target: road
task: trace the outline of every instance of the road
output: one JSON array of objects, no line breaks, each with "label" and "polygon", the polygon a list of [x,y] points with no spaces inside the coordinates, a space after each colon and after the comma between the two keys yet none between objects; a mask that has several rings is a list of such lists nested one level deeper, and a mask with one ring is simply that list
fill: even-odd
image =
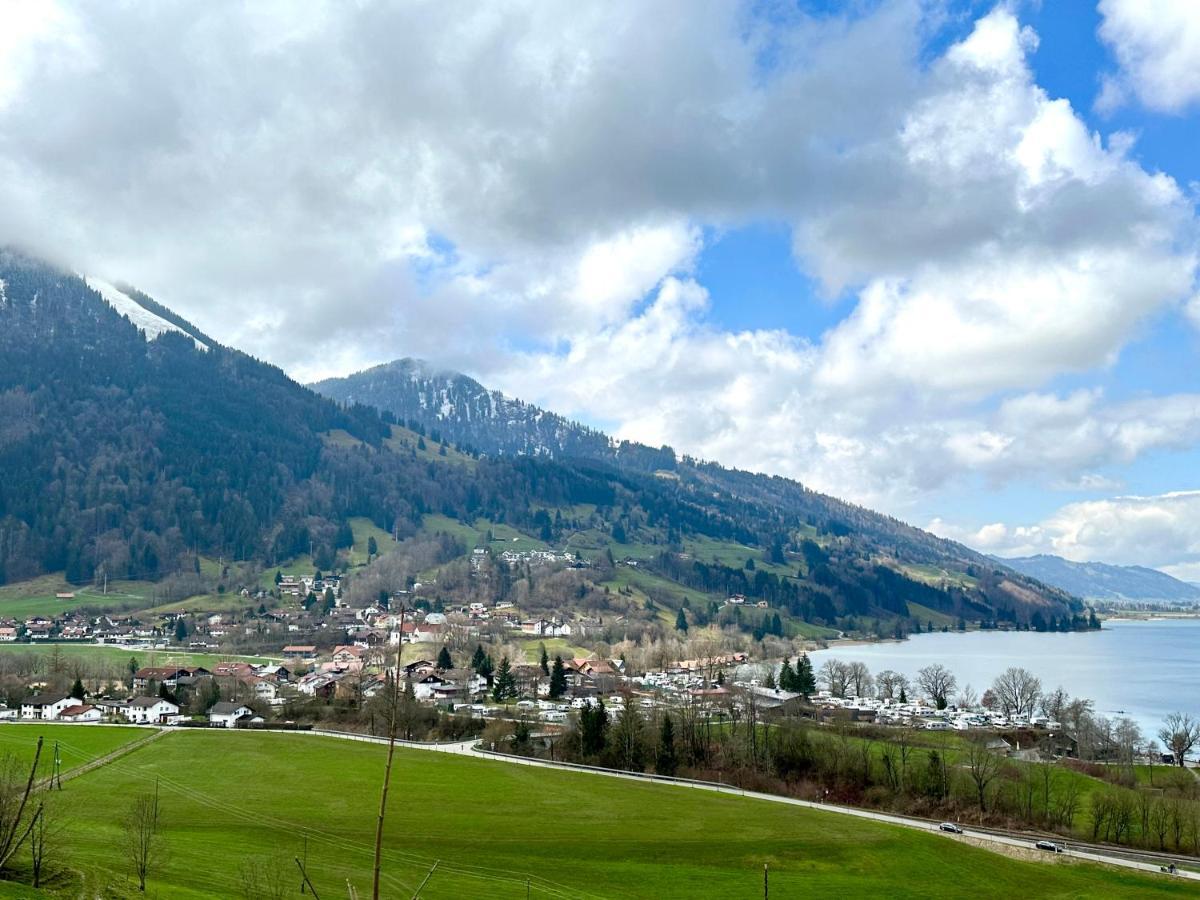
[{"label": "road", "polygon": [[[983,845],[1004,846],[1033,852],[1035,837],[989,829],[964,829],[962,836],[941,832],[937,822],[833,804],[827,804],[745,790],[727,785],[648,775],[520,757],[477,749],[478,739],[452,743],[429,743],[397,741],[397,746],[431,752],[439,752],[492,760],[508,764],[540,767],[733,795],[871,820],[921,831],[932,832],[949,840],[972,841]],[[1068,847],[1061,855],[1074,859],[1114,866],[1199,882],[1200,873],[1180,869],[1172,876],[1162,873],[1161,866],[1173,861],[1187,863],[1187,860],[1162,854],[1120,851],[1067,841],[1055,836],[1055,842]],[[341,732],[319,731],[279,732],[282,733],[316,735],[373,743],[386,744],[387,738]],[[1046,862],[1054,859],[1054,854],[1044,850]],[[1162,862],[1145,862],[1146,857],[1161,858]]]}]

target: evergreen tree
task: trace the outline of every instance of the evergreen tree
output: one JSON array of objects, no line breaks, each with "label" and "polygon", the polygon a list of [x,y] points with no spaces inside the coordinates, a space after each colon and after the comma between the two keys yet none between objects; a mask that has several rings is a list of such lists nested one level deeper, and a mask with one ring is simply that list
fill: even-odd
[{"label": "evergreen tree", "polygon": [[127,669],[130,677],[130,681],[132,681],[133,677],[139,668],[138,660],[134,657],[131,657],[127,664]]},{"label": "evergreen tree", "polygon": [[781,668],[778,680],[778,685],[781,690],[791,692],[795,691],[796,676],[789,659],[785,658]]},{"label": "evergreen tree", "polygon": [[905,688],[902,684],[898,700],[902,704],[907,704],[908,702]]},{"label": "evergreen tree", "polygon": [[86,693],[80,677],[77,677],[75,680],[70,692],[70,696],[76,699],[81,700],[85,699]]},{"label": "evergreen tree", "polygon": [[631,696],[626,694],[623,706],[617,717],[616,725],[613,731],[613,745],[619,766],[629,771],[642,772],[645,767],[645,751],[644,724],[640,713]]},{"label": "evergreen tree", "polygon": [[678,613],[675,626],[678,631],[685,633],[688,631],[688,622],[685,614],[682,608],[681,608]]},{"label": "evergreen tree", "polygon": [[491,656],[487,653],[484,657],[482,662],[479,667],[478,674],[488,680],[489,685],[491,683],[493,675],[495,671],[495,666]]},{"label": "evergreen tree", "polygon": [[655,767],[657,773],[666,776],[674,776],[678,767],[678,763],[675,746],[673,724],[669,713],[664,714],[660,735],[659,750]]},{"label": "evergreen tree", "polygon": [[515,677],[512,672],[508,657],[504,656],[497,671],[493,691],[493,700],[502,703],[517,696],[517,690]]},{"label": "evergreen tree", "polygon": [[378,547],[376,539],[373,535],[368,538],[367,546],[368,558],[370,560],[378,554]]},{"label": "evergreen tree", "polygon": [[608,715],[602,699],[594,705],[589,701],[581,712],[580,719],[580,727],[581,749],[584,756],[595,756],[603,751],[607,741]]},{"label": "evergreen tree", "polygon": [[481,669],[484,663],[485,657],[485,653],[481,644],[478,644],[476,649],[472,657],[470,665],[473,671],[478,674],[482,674]]},{"label": "evergreen tree", "polygon": [[563,661],[561,656],[556,656],[554,662],[550,675],[549,688],[549,697],[552,699],[557,699],[561,697],[566,693],[567,687],[567,680]]},{"label": "evergreen tree", "polygon": [[443,645],[439,652],[436,663],[438,669],[447,670],[453,668],[453,663],[451,655],[447,647]]},{"label": "evergreen tree", "polygon": [[797,664],[796,675],[794,682],[795,690],[806,698],[816,692],[816,680],[811,661],[806,654],[802,654]]},{"label": "evergreen tree", "polygon": [[777,685],[776,679],[773,671],[768,671],[764,681],[764,686],[769,689],[775,689]]},{"label": "evergreen tree", "polygon": [[544,675],[549,675],[550,672],[548,655],[544,643],[540,643],[540,667]]},{"label": "evergreen tree", "polygon": [[177,643],[181,643],[186,639],[188,632],[186,623],[184,619],[181,617],[176,620],[175,629],[175,639]]}]

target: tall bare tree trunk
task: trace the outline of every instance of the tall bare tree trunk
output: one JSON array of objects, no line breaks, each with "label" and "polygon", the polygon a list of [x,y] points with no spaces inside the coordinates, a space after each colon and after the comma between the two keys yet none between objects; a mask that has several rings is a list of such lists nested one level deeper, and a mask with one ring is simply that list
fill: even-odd
[{"label": "tall bare tree trunk", "polygon": [[389,736],[389,743],[376,830],[374,857],[373,885],[372,900],[380,900],[381,861],[383,832],[396,737],[400,691],[399,667],[401,662],[403,649],[403,630],[405,611],[402,607],[400,618],[400,635],[395,666],[391,677],[388,732]]}]

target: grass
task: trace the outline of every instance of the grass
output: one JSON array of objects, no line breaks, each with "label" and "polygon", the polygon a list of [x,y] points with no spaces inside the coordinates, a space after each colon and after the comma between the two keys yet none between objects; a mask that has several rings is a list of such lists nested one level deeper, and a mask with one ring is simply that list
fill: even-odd
[{"label": "grass", "polygon": [[[770,865],[772,896],[943,897],[1026,896],[1034,887],[1038,897],[1170,897],[1192,892],[1184,885],[1114,869],[1017,861],[943,837],[817,811],[731,796],[400,749],[396,754],[385,839],[383,895],[410,896],[435,863],[439,866],[421,892],[423,898],[625,897],[749,898],[761,891],[763,864]],[[280,869],[291,882],[307,836],[308,869],[320,896],[345,896],[348,880],[362,897],[369,892],[375,813],[385,748],[311,736],[244,733],[176,732],[64,785],[71,830],[71,866],[119,897],[129,891],[119,823],[134,796],[159,788],[164,852],[152,875],[147,895],[185,899],[242,896],[239,869],[249,858]],[[64,879],[61,896],[78,896],[78,877]]]},{"label": "grass", "polygon": [[39,766],[39,776],[48,777],[53,771],[53,747],[58,742],[64,773],[106,754],[129,742],[148,736],[150,731],[133,727],[74,725],[46,723],[6,723],[0,726],[0,754],[15,758],[26,774],[33,758],[38,737],[45,739]]},{"label": "grass", "polygon": [[[548,545],[544,542],[518,531],[510,526],[479,519],[473,524],[465,523],[440,514],[430,514],[423,517],[422,530],[428,534],[446,533],[462,542],[468,551],[480,547],[488,547],[496,552],[511,550],[518,552],[546,549]],[[493,540],[488,540],[489,531]]]},{"label": "grass", "polygon": [[[402,426],[393,425],[391,429],[391,435],[383,443],[395,452],[402,453],[415,452],[418,458],[428,461],[450,462],[472,468],[476,467],[476,460],[456,450],[450,443],[440,444],[427,436],[423,438],[415,432]],[[420,449],[423,442],[425,449]],[[445,454],[441,454],[444,446]]]},{"label": "grass", "polygon": [[50,657],[57,651],[66,665],[76,660],[93,664],[108,664],[124,669],[131,657],[136,659],[140,666],[195,665],[208,667],[222,661],[235,660],[254,663],[262,663],[272,661],[264,657],[189,652],[174,650],[136,650],[104,645],[59,643],[55,644],[0,644],[0,655],[32,654],[37,656]]},{"label": "grass", "polygon": [[540,662],[540,646],[544,644],[551,663],[556,655],[561,655],[566,662],[575,657],[585,658],[590,656],[593,651],[571,644],[566,638],[558,637],[548,637],[544,638],[536,638],[523,641],[522,646],[526,659],[526,664],[536,664]]},{"label": "grass", "polygon": [[[73,586],[68,584],[61,574],[50,574],[33,579],[0,587],[0,617],[23,620],[35,615],[54,616],[85,607],[115,613],[132,611],[144,608],[152,602],[153,585],[147,582],[110,582],[108,594],[89,586]],[[60,592],[74,592],[74,599],[60,601],[55,595]]]},{"label": "grass", "polygon": [[354,543],[350,553],[350,562],[352,566],[362,566],[368,563],[369,538],[375,538],[377,546],[377,555],[383,555],[395,549],[398,545],[390,533],[376,525],[367,518],[353,518],[349,520],[354,536]]}]

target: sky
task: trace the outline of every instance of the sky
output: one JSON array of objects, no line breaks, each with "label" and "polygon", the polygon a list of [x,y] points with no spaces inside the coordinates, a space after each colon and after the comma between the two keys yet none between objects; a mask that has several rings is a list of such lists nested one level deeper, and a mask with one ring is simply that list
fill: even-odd
[{"label": "sky", "polygon": [[310,381],[410,355],[471,374],[488,386],[627,437],[750,470],[782,474],[998,555],[1055,553],[1071,559],[1147,565],[1200,582],[1200,302],[1196,203],[1200,172],[1200,8],[1193,0],[863,0],[592,2],[29,3],[0,0],[0,243],[17,244],[82,273],[135,284],[213,335]]}]

